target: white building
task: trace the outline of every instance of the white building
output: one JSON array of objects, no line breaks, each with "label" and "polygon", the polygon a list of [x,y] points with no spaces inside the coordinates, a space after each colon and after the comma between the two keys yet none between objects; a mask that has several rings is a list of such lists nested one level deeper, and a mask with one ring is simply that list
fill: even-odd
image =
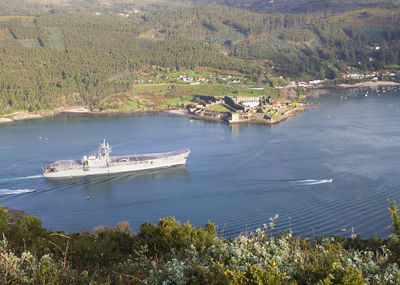
[{"label": "white building", "polygon": [[240,102],[241,105],[253,108],[256,107],[258,107],[260,104],[259,100],[251,99],[253,100],[247,100]]}]

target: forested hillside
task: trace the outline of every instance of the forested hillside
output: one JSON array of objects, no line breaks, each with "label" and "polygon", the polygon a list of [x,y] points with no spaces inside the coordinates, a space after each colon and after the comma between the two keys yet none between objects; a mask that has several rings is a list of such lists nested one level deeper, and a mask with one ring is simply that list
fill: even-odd
[{"label": "forested hillside", "polygon": [[[105,97],[134,88],[134,74],[152,74],[151,66],[157,66],[168,72],[190,70],[206,67],[216,70],[230,70],[253,76],[320,79],[335,79],[350,68],[363,72],[375,70],[397,70],[400,59],[400,11],[397,7],[398,1],[346,1],[326,0],[326,9],[316,9],[315,3],[310,0],[299,1],[277,0],[270,5],[290,7],[258,13],[250,11],[265,1],[255,2],[245,9],[239,9],[196,1],[152,1],[126,0],[107,5],[105,1],[63,0],[40,0],[19,1],[0,0],[0,114],[9,113],[18,110],[37,110],[50,109],[61,106],[83,104],[94,106]],[[288,8],[300,5],[311,8],[292,11]],[[239,6],[234,0],[220,3],[231,6]]]},{"label": "forested hillside", "polygon": [[249,0],[245,1],[239,0],[192,0],[196,3],[215,3],[232,7],[247,9],[255,12],[280,13],[308,13],[320,11],[327,13],[335,13],[358,9],[375,7],[386,8],[398,7],[400,3],[398,0],[267,0],[269,1],[261,0]]}]

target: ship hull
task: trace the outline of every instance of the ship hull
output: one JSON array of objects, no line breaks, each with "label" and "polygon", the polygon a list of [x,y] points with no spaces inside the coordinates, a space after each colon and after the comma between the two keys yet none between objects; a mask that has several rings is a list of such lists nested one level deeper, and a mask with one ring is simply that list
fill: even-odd
[{"label": "ship hull", "polygon": [[43,174],[45,178],[53,179],[58,178],[65,178],[82,177],[96,175],[105,175],[147,170],[165,168],[176,166],[185,165],[188,156],[190,152],[189,150],[185,150],[178,154],[174,155],[169,155],[165,157],[145,159],[140,160],[120,161],[125,159],[122,157],[114,157],[108,165],[97,167],[91,167],[85,168],[81,165],[72,167],[65,169],[58,170],[51,172],[44,172]]}]

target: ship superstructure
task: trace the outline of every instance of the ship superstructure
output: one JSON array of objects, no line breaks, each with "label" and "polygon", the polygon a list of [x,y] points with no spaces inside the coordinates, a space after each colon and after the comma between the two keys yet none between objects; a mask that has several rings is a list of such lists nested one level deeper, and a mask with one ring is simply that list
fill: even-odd
[{"label": "ship superstructure", "polygon": [[185,165],[191,150],[186,149],[168,152],[145,154],[139,154],[120,156],[110,156],[112,149],[110,145],[104,140],[102,144],[100,144],[98,154],[90,154],[86,155],[80,160],[60,160],[50,164],[51,165],[43,170],[43,175],[47,178],[59,178],[78,177],[103,174],[112,174],[135,171],[151,169],[163,168],[181,165]]}]

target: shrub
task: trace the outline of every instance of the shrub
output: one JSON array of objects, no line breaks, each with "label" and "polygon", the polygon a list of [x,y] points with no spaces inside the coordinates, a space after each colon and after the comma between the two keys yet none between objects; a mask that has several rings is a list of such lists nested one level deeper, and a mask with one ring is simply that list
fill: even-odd
[{"label": "shrub", "polygon": [[7,210],[0,206],[0,234],[5,233],[7,231],[10,221],[10,215]]},{"label": "shrub", "polygon": [[173,217],[168,217],[160,220],[157,226],[147,222],[141,226],[137,241],[138,244],[147,244],[150,250],[153,254],[157,251],[163,253],[168,253],[171,249],[180,250],[188,247],[193,244],[197,250],[202,251],[209,246],[213,244],[213,240],[216,234],[216,230],[214,224],[208,223],[204,229],[200,227],[194,227],[188,222],[183,225]]}]

